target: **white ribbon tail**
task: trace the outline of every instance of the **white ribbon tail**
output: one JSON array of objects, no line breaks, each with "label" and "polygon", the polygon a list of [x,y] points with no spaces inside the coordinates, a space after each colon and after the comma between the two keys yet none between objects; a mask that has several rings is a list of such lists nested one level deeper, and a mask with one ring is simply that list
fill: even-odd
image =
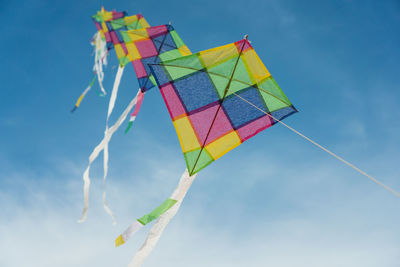
[{"label": "white ribbon tail", "polygon": [[[118,129],[126,119],[129,113],[135,105],[137,101],[137,95],[131,101],[123,112],[118,119],[114,125],[107,129],[107,133],[99,144],[98,144],[89,157],[89,163],[87,168],[84,173],[83,177],[84,183],[84,207],[81,218],[78,222],[83,222],[86,220],[89,204],[89,194],[90,180],[89,173],[92,162],[97,158],[99,154],[105,147],[109,142],[112,136]],[[107,204],[105,208],[109,206]],[[105,200],[105,197],[102,199]]]},{"label": "white ribbon tail", "polygon": [[119,87],[122,76],[123,75],[124,67],[119,65],[117,73],[115,79],[113,87],[112,92],[109,103],[107,117],[107,122],[114,108],[116,99],[117,97]]},{"label": "white ribbon tail", "polygon": [[162,234],[163,231],[168,224],[170,220],[174,217],[179,209],[182,202],[186,194],[197,175],[190,176],[187,168],[181,178],[177,187],[169,199],[173,199],[177,201],[175,205],[174,205],[163,214],[159,218],[155,224],[150,231],[145,241],[142,246],[138,251],[128,266],[131,267],[137,267],[141,266],[147,257],[151,252],[157,243]]},{"label": "white ribbon tail", "polygon": [[106,45],[106,41],[102,40],[101,36],[99,32],[97,32],[94,37],[94,41],[92,44],[95,48],[95,60],[93,68],[93,70],[97,75],[97,76],[101,91],[102,91],[103,95],[107,94],[104,88],[102,83],[104,78],[103,65],[107,65],[107,59],[108,51]]},{"label": "white ribbon tail", "polygon": [[113,222],[114,226],[116,224],[116,220],[106,200],[106,180],[108,173],[108,163],[109,157],[108,148],[109,140],[111,139],[111,136],[109,136],[108,123],[110,116],[111,115],[115,105],[119,88],[120,82],[122,78],[124,67],[119,66],[114,83],[109,103],[107,116],[106,120],[105,139],[108,140],[105,144],[103,150],[103,165],[104,169],[103,182],[103,206],[105,211],[112,217]]}]

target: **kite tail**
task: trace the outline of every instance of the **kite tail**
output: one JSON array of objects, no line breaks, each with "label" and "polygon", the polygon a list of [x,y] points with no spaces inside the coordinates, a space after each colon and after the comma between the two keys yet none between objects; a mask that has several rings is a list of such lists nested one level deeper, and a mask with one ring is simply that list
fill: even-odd
[{"label": "kite tail", "polygon": [[107,64],[107,58],[108,52],[107,48],[106,41],[102,39],[100,34],[101,33],[97,32],[94,37],[94,42],[93,40],[92,44],[95,48],[95,60],[93,68],[93,70],[97,75],[98,81],[103,95],[107,94],[103,86],[104,74],[103,69],[103,65],[106,66]]},{"label": "kite tail", "polygon": [[[102,140],[96,147],[91,154],[89,158],[89,164],[83,176],[84,184],[84,207],[81,218],[78,222],[83,222],[86,220],[89,204],[89,190],[90,182],[89,173],[92,162],[96,159],[101,151],[103,151],[108,144],[113,134],[115,133],[125,120],[129,113],[137,102],[138,96],[137,94],[131,101],[120,116],[114,125],[107,129],[107,133]],[[105,196],[105,191],[103,194],[103,202],[105,203],[104,207],[108,213],[108,207]]]},{"label": "kite tail", "polygon": [[138,97],[138,101],[135,107],[134,112],[130,115],[130,119],[127,127],[125,131],[126,134],[130,129],[132,127],[134,120],[135,122],[136,117],[140,110],[144,97],[144,92],[142,92],[139,88]]},{"label": "kite tail", "polygon": [[93,68],[94,75],[89,85],[82,93],[78,99],[71,112],[74,112],[79,107],[81,102],[86,95],[91,89],[95,83],[96,77],[98,81],[102,92],[101,95],[102,96],[106,95],[106,92],[104,88],[102,83],[104,79],[103,65],[106,66],[107,64],[107,57],[108,51],[106,47],[106,42],[101,37],[98,31],[91,40],[94,40],[90,43],[95,47],[95,58]]},{"label": "kite tail", "polygon": [[115,216],[113,214],[106,200],[106,180],[108,173],[108,158],[109,160],[108,146],[111,136],[109,136],[108,122],[114,108],[118,93],[120,82],[122,78],[124,67],[120,66],[119,65],[118,69],[114,83],[109,103],[106,121],[106,126],[104,136],[107,141],[105,143],[103,150],[103,164],[104,168],[103,185],[103,206],[106,212],[111,216],[113,220],[113,224],[116,224]]},{"label": "kite tail", "polygon": [[96,74],[95,73],[89,85],[88,86],[82,93],[78,99],[76,103],[71,111],[72,114],[78,107],[79,107],[81,102],[85,96],[90,90],[95,82],[96,78]]},{"label": "kite tail", "polygon": [[158,207],[148,214],[147,214],[140,218],[130,225],[128,229],[123,232],[115,241],[116,246],[122,245],[124,243],[136,232],[146,224],[158,218],[158,220],[150,231],[145,241],[134,257],[129,265],[131,267],[141,266],[145,259],[149,255],[161,236],[163,231],[170,221],[175,215],[179,209],[186,194],[197,175],[190,176],[188,170],[186,169],[181,178],[177,187],[171,196]]}]

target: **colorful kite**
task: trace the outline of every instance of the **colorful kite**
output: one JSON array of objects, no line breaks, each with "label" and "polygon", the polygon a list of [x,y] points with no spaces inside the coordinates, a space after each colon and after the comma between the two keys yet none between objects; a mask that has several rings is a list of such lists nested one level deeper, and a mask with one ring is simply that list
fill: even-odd
[{"label": "colorful kite", "polygon": [[[189,174],[192,175],[240,144],[256,134],[297,111],[284,94],[263,64],[249,43],[246,39],[241,41],[161,63],[150,65],[156,78],[179,138],[185,158]],[[242,100],[242,98],[255,105],[258,109]]]},{"label": "colorful kite", "polygon": [[[141,92],[144,93],[155,86],[156,86],[156,82],[149,68],[149,64],[154,64],[168,60],[192,54],[190,51],[176,32],[172,25],[169,24],[146,28],[121,32],[124,42],[124,44],[119,48],[116,47],[116,51],[121,65],[123,66],[131,62],[135,70]],[[126,132],[130,129],[137,113],[137,109],[131,116]]]},{"label": "colorful kite", "polygon": [[123,244],[137,231],[144,225],[166,214],[154,227],[145,243],[132,261],[133,266],[140,265],[154,246],[161,234],[162,230],[177,211],[182,200],[198,172],[209,164],[254,135],[264,130],[297,111],[274,80],[246,38],[240,41],[194,54],[158,63],[149,65],[160,89],[171,117],[182,147],[187,167],[175,192],[162,204],[150,213],[138,219],[122,234],[116,240],[116,246]]},{"label": "colorful kite", "polygon": [[103,95],[107,95],[102,83],[104,79],[103,65],[107,65],[107,59],[108,51],[114,47],[118,50],[123,42],[120,31],[125,30],[138,29],[150,26],[141,14],[131,16],[127,16],[127,12],[108,11],[103,8],[95,14],[92,18],[98,31],[96,33],[92,39],[91,43],[95,49],[95,63],[93,67],[94,76],[88,87],[83,91],[71,112],[73,112],[79,107],[81,102],[87,93],[89,92],[95,81],[96,75]]}]

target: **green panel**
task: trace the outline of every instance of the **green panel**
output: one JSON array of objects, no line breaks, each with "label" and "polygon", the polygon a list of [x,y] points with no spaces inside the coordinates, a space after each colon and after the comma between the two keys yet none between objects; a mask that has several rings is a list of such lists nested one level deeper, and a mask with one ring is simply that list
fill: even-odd
[{"label": "green panel", "polygon": [[[214,83],[219,94],[220,98],[222,98],[227,85],[230,78],[231,78],[233,69],[234,69],[234,74],[231,83],[229,87],[228,95],[231,93],[250,87],[252,84],[246,68],[241,58],[239,60],[235,57],[221,64],[211,68],[206,69]],[[236,69],[235,67],[236,61],[237,62]]]},{"label": "green panel", "polygon": [[218,93],[220,99],[222,99],[226,86],[227,87],[229,80],[229,78],[220,76],[221,75],[217,75],[209,73],[208,73],[210,78],[212,81],[216,90]]},{"label": "green panel", "polygon": [[229,93],[236,92],[240,90],[251,86],[253,84],[252,83],[242,59],[240,58],[236,66],[235,71],[233,77],[233,79],[229,88]]},{"label": "green panel", "polygon": [[130,38],[128,33],[125,31],[120,31],[121,34],[125,44],[126,43],[132,42]]},{"label": "green panel", "polygon": [[177,49],[174,49],[170,50],[166,52],[161,53],[159,56],[161,60],[161,62],[173,59],[175,59],[182,56],[179,50]]},{"label": "green panel", "polygon": [[182,57],[177,58],[172,60],[166,61],[161,64],[166,72],[168,72],[173,81],[174,80],[183,77],[187,75],[203,69],[203,68],[196,54],[193,55],[190,55]]},{"label": "green panel", "polygon": [[232,74],[235,64],[237,60],[237,57],[230,59],[220,64],[216,65],[212,67],[207,68],[207,71],[211,73],[215,73],[216,74],[221,75],[228,78],[229,79]]},{"label": "green panel", "polygon": [[119,59],[119,61],[121,66],[124,66],[130,62],[130,61],[127,56],[125,56]]},{"label": "green panel", "polygon": [[97,15],[93,15],[92,18],[93,18],[98,22],[102,22],[103,20],[102,16],[95,14]]},{"label": "green panel", "polygon": [[131,23],[127,25],[126,25],[128,30],[133,30],[143,28],[139,23],[139,20],[136,21]]},{"label": "green panel", "polygon": [[272,77],[267,79],[257,86],[260,88],[259,91],[261,94],[270,112],[272,112],[282,108],[285,107],[291,106],[290,102],[278,85]]},{"label": "green panel", "polygon": [[230,78],[235,64],[237,59],[237,57],[235,58],[229,59],[228,61],[224,62],[213,67],[207,68],[207,72],[208,72],[210,77],[213,82],[216,89],[218,93],[220,98],[222,99]]},{"label": "green panel", "polygon": [[157,83],[153,75],[151,74],[150,73],[149,80],[154,84],[152,85],[157,86]]},{"label": "green panel", "polygon": [[123,18],[119,18],[121,19],[111,20],[110,22],[113,29],[116,30],[125,26],[125,22]]},{"label": "green panel", "polygon": [[[184,153],[185,160],[190,174],[191,176],[207,166],[212,162],[214,161],[212,158],[204,148],[201,153],[200,158],[197,160],[198,156],[201,150],[202,149],[197,149],[192,151]],[[195,164],[195,168],[193,170],[193,168]],[[196,164],[196,159],[197,161],[197,163]]]},{"label": "green panel", "polygon": [[170,35],[171,35],[175,43],[178,48],[184,45],[185,45],[181,38],[179,36],[176,32],[175,30],[171,31],[170,30]]},{"label": "green panel", "polygon": [[161,205],[156,208],[151,212],[138,219],[138,220],[141,224],[145,225],[150,222],[156,219],[164,213],[174,205],[174,204],[178,201],[170,198],[168,198],[168,199],[161,204]]}]

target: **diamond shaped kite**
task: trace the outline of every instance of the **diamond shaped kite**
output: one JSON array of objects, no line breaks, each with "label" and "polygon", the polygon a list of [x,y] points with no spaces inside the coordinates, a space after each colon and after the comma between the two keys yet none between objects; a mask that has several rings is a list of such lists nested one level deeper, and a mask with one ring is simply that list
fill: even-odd
[{"label": "diamond shaped kite", "polygon": [[189,173],[193,175],[241,143],[297,111],[277,84],[260,59],[246,38],[237,42],[183,57],[150,65],[166,104],[181,144]]},{"label": "diamond shaped kite", "polygon": [[123,41],[120,31],[150,27],[150,26],[143,16],[141,14],[137,14],[132,16],[127,16],[127,12],[123,11],[122,12],[112,11],[108,11],[103,8],[95,14],[92,18],[101,36],[107,43],[107,48],[109,49],[120,46]]},{"label": "diamond shaped kite", "polygon": [[132,61],[138,80],[140,87],[143,93],[156,85],[155,80],[150,71],[148,64],[154,64],[179,57],[180,57],[192,54],[176,32],[172,25],[162,25],[158,26],[126,31],[120,31],[124,42],[119,46],[115,46],[118,58],[122,67]]}]

